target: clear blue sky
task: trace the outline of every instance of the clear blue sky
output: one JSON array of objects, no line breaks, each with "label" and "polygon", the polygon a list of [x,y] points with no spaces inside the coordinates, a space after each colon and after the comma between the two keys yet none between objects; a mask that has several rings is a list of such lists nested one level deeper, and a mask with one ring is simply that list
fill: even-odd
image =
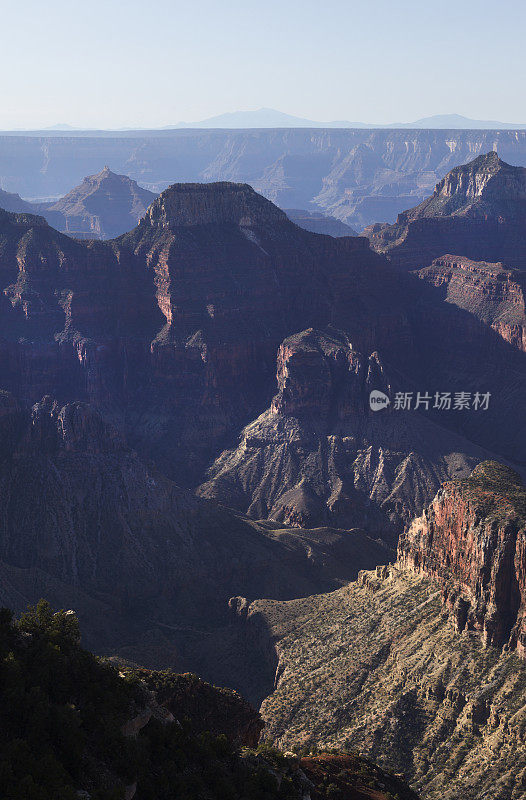
[{"label": "clear blue sky", "polygon": [[522,0],[443,0],[431,3],[426,0],[225,0],[28,0],[2,3],[0,128],[39,127],[61,122],[88,127],[158,126],[200,119],[228,111],[270,107],[310,119],[376,122],[408,121],[438,113],[459,113],[476,118],[526,123],[526,3]]}]

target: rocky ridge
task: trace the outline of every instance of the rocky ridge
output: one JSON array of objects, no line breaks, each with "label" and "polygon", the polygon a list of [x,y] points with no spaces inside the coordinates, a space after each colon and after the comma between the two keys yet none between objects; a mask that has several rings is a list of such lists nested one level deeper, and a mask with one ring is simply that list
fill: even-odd
[{"label": "rocky ridge", "polygon": [[312,232],[338,237],[345,236],[357,236],[358,234],[352,227],[334,217],[327,216],[318,212],[309,211],[301,209],[284,209],[286,214],[294,223],[303,228]]},{"label": "rocky ridge", "polygon": [[418,513],[448,475],[470,474],[470,467],[484,458],[483,452],[454,434],[439,429],[435,422],[420,415],[406,415],[390,410],[375,412],[369,409],[369,395],[374,389],[395,396],[389,373],[376,351],[366,357],[357,350],[344,332],[330,328],[323,331],[311,329],[287,338],[280,346],[277,357],[277,391],[268,410],[243,429],[238,447],[224,452],[209,469],[206,482],[197,489],[201,496],[227,503],[256,518],[267,518],[298,527],[326,524],[347,527],[361,526],[394,542],[399,531]]},{"label": "rocky ridge", "polygon": [[[18,800],[39,796],[39,800],[69,800],[73,798],[112,800],[117,797],[129,800],[170,800],[174,797],[213,800],[226,795],[233,800],[256,798],[302,800],[309,796],[317,800],[364,800],[373,791],[377,800],[389,800],[388,790],[395,789],[402,800],[419,800],[403,781],[362,758],[342,757],[336,795],[329,788],[334,769],[330,759],[315,756],[304,760],[267,747],[255,748],[253,739],[260,726],[259,714],[235,693],[213,687],[191,675],[151,671],[99,660],[80,646],[79,623],[73,611],[54,612],[43,599],[14,622],[10,610],[3,608],[0,615],[0,719],[0,771],[3,796]],[[206,721],[199,715],[206,708]],[[233,730],[236,721],[242,725]]]},{"label": "rocky ridge", "polygon": [[526,168],[508,165],[494,151],[478,157],[467,164],[454,168],[436,186],[433,194],[419,205],[398,215],[396,223],[372,225],[365,231],[376,251],[387,254],[393,267],[404,270],[428,266],[436,258],[452,253],[477,261],[502,262],[508,267],[526,269],[526,251],[524,247],[524,231],[526,224]]},{"label": "rocky ridge", "polygon": [[80,401],[62,406],[48,396],[28,410],[7,393],[0,393],[0,494],[4,502],[0,533],[0,601],[17,611],[45,596],[57,606],[76,608],[89,646],[99,653],[117,654],[151,666],[199,669],[201,674],[236,687],[244,679],[239,665],[223,676],[212,636],[230,623],[229,598],[236,594],[289,598],[339,586],[362,568],[389,558],[389,550],[360,531],[292,531],[278,524],[259,524],[180,489],[154,468],[144,463],[95,409]]},{"label": "rocky ridge", "polygon": [[[526,166],[526,133],[518,130],[441,130],[276,129],[272,130],[206,130],[99,132],[0,135],[0,178],[3,188],[29,198],[61,197],[85,175],[94,173],[104,164],[111,164],[115,172],[125,174],[157,194],[174,182],[221,181],[247,182],[259,192],[283,208],[309,208],[339,218],[357,230],[376,222],[394,222],[397,214],[423,200],[449,170],[493,149],[508,163]],[[452,250],[446,247],[439,255]]]}]

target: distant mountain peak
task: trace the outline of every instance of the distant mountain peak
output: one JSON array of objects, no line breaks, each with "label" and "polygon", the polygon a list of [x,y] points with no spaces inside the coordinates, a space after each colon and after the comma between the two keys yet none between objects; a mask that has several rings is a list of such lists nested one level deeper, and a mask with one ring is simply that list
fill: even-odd
[{"label": "distant mountain peak", "polygon": [[156,195],[138,185],[137,182],[125,175],[120,175],[113,172],[106,164],[99,173],[87,176],[75,187],[62,198],[54,203],[42,206],[41,211],[52,225],[67,233],[84,236],[88,234],[97,238],[110,238],[121,234],[133,228],[144,214]]}]

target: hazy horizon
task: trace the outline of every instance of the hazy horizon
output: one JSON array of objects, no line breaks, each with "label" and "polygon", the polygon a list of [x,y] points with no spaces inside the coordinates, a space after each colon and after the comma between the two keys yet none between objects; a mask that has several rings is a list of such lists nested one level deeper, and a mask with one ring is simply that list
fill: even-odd
[{"label": "hazy horizon", "polygon": [[515,0],[503,0],[496,15],[493,4],[468,0],[461,5],[448,0],[439,7],[424,7],[414,0],[394,4],[381,0],[373,8],[362,3],[332,0],[323,7],[311,0],[286,3],[232,0],[227,7],[205,0],[198,8],[178,1],[156,0],[146,6],[137,0],[123,4],[94,0],[89,4],[53,0],[45,5],[32,0],[22,6],[10,5],[4,9],[3,76],[3,103],[0,112],[0,130],[44,129],[62,123],[83,129],[156,128],[201,120],[233,111],[268,108],[322,123],[342,120],[372,124],[405,123],[434,115],[457,113],[470,118],[516,124],[526,123],[526,113],[516,99],[522,97],[525,76],[522,38],[526,20],[526,7]]}]

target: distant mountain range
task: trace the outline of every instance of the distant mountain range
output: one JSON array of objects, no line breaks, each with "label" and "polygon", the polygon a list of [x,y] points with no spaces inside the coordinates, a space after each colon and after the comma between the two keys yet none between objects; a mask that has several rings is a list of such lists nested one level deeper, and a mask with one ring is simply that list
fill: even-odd
[{"label": "distant mountain range", "polygon": [[[482,120],[469,118],[458,114],[445,114],[429,116],[410,122],[397,122],[386,124],[368,123],[356,121],[340,120],[322,122],[292,115],[271,108],[260,108],[252,111],[238,111],[225,113],[198,121],[188,122],[181,121],[173,125],[164,126],[161,130],[171,130],[184,128],[223,129],[278,128],[354,128],[367,129],[404,128],[427,129],[461,129],[465,130],[480,129],[505,130],[526,129],[526,123],[512,123],[493,120]],[[77,127],[62,123],[42,129],[59,133],[67,133],[84,130],[97,130]],[[143,128],[125,128],[113,129],[117,131],[132,130],[148,130]]]},{"label": "distant mountain range", "polygon": [[478,120],[455,114],[436,115],[419,119],[413,122],[382,124],[368,123],[344,120],[340,121],[321,122],[294,116],[273,109],[261,108],[254,111],[242,111],[227,113],[196,122],[187,123],[182,121],[173,126],[166,126],[167,129],[178,128],[225,128],[229,129],[250,128],[296,127],[335,128],[404,128],[437,129],[526,129],[526,123],[516,124],[490,120]]}]

